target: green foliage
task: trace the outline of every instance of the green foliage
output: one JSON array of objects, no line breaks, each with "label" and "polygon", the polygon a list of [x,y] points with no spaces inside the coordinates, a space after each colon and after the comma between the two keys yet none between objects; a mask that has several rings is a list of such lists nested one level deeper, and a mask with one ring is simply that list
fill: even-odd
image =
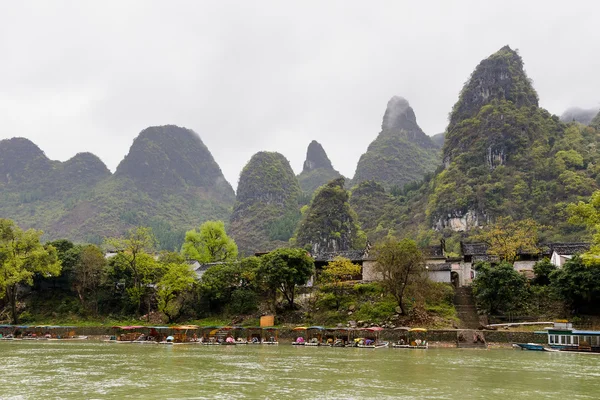
[{"label": "green foliage", "polygon": [[326,251],[333,251],[337,249],[363,249],[366,242],[366,237],[360,228],[357,215],[352,209],[349,202],[349,192],[344,189],[344,178],[339,178],[321,187],[315,195],[298,228],[296,236],[296,244],[302,247],[308,245],[312,246],[313,252]]},{"label": "green foliage", "polygon": [[400,187],[408,183],[421,180],[426,173],[433,172],[441,163],[439,151],[433,144],[426,147],[417,142],[413,141],[404,130],[390,132],[382,132],[369,146],[367,152],[362,155],[359,160],[353,182],[355,184],[371,180],[376,181],[388,189],[395,186]]},{"label": "green foliage", "polygon": [[273,292],[277,291],[281,292],[288,303],[289,308],[293,309],[296,289],[296,286],[306,284],[314,272],[314,263],[312,259],[304,249],[297,249],[285,248],[273,251],[263,256],[260,265],[259,273],[266,284]]},{"label": "green foliage", "polygon": [[237,192],[236,203],[230,221],[229,232],[236,242],[242,255],[249,255],[259,251],[265,251],[284,246],[288,243],[278,239],[288,236],[291,222],[299,209],[298,199],[301,193],[298,181],[287,159],[279,153],[267,152],[260,152],[255,154],[241,172]]},{"label": "green foliage", "polygon": [[330,291],[335,303],[335,309],[338,310],[346,294],[348,287],[345,282],[353,279],[361,273],[361,268],[358,264],[353,264],[349,259],[341,257],[337,257],[332,261],[330,262],[324,267],[319,276],[319,282],[323,285],[325,289]]},{"label": "green foliage", "polygon": [[524,252],[528,254],[536,254],[540,251],[537,246],[538,240],[538,230],[540,227],[533,219],[526,219],[515,221],[510,217],[499,217],[495,222],[486,226],[475,234],[471,236],[472,240],[482,242],[488,244],[488,254],[499,257],[501,260],[512,263],[517,259],[519,252]]},{"label": "green foliage", "polygon": [[134,226],[144,225],[152,228],[162,249],[180,250],[185,231],[211,219],[229,220],[234,200],[234,193],[208,150],[194,132],[173,126],[149,128],[140,134],[113,176],[98,157],[88,153],[81,153],[63,163],[49,160],[37,146],[25,139],[0,140],[0,177],[11,176],[9,181],[0,178],[0,215],[8,215],[23,226],[34,226],[44,230],[44,241],[63,237],[78,242],[101,244],[104,237],[120,236]]},{"label": "green foliage", "polygon": [[566,303],[574,313],[598,313],[597,305],[600,300],[600,264],[588,262],[584,263],[580,257],[575,257],[567,262],[561,269],[557,269],[550,274],[551,286],[555,291]]},{"label": "green foliage", "polygon": [[207,221],[200,226],[200,228],[186,232],[185,239],[182,249],[182,254],[189,259],[194,259],[201,263],[224,262],[228,262],[237,259],[238,251],[237,246],[233,240],[226,233],[223,221]]},{"label": "green foliage", "polygon": [[290,210],[285,213],[282,217],[271,222],[268,227],[268,232],[270,240],[283,241],[288,241],[293,235],[300,220],[302,215],[299,210]]},{"label": "green foliage", "polygon": [[408,239],[398,240],[392,237],[388,237],[385,241],[377,245],[375,249],[376,265],[376,271],[380,274],[382,286],[385,288],[386,292],[393,296],[401,310],[401,314],[406,314],[404,302],[405,291],[409,285],[421,286],[423,280],[424,260],[421,252],[414,241]]},{"label": "green foliage", "polygon": [[195,282],[195,274],[186,263],[175,264],[175,263],[165,265],[165,273],[158,282],[157,287],[158,310],[167,316],[169,324],[174,322],[181,314],[185,294],[191,290]]},{"label": "green foliage", "polygon": [[546,286],[551,283],[550,276],[557,268],[556,266],[552,264],[548,258],[544,258],[543,260],[539,261],[534,265],[533,269],[535,276],[533,283],[539,286]]},{"label": "green foliage", "polygon": [[61,265],[55,248],[51,246],[44,248],[40,242],[41,231],[32,230],[22,231],[13,221],[6,219],[0,219],[0,299],[6,297],[10,306],[12,319],[14,324],[18,324],[17,305],[18,285],[32,285],[34,274],[40,274],[44,276],[57,275],[61,272]]},{"label": "green foliage", "polygon": [[[258,276],[260,265],[260,260],[256,257],[247,257],[238,262],[219,264],[209,267],[201,278],[199,288],[202,297],[207,304],[209,312],[216,312],[225,310],[227,306],[230,306],[230,311],[235,313],[244,310],[254,310],[257,302],[256,297],[252,303],[252,297],[248,292],[258,293],[260,284],[258,280]],[[243,304],[243,299],[248,299],[249,304]],[[235,294],[238,291],[243,291],[244,293]]]},{"label": "green foliage", "polygon": [[81,247],[78,259],[73,269],[73,288],[76,292],[81,303],[82,307],[91,307],[94,313],[98,314],[99,291],[103,282],[106,278],[106,260],[102,251],[96,245],[88,245]]},{"label": "green foliage", "polygon": [[523,310],[527,304],[529,295],[527,279],[513,268],[512,264],[508,263],[502,263],[496,266],[492,266],[488,263],[482,263],[474,266],[477,274],[473,282],[474,293],[476,297],[479,307],[484,310],[489,314],[504,314]]},{"label": "green foliage", "polygon": [[124,283],[127,296],[136,309],[136,313],[140,314],[143,299],[148,299],[151,294],[151,285],[157,282],[163,271],[162,265],[155,260],[152,254],[156,245],[156,240],[150,228],[142,227],[129,230],[127,237],[123,238],[113,238],[107,239],[107,245],[111,247],[119,253],[109,260],[110,272],[109,274],[114,281]]}]

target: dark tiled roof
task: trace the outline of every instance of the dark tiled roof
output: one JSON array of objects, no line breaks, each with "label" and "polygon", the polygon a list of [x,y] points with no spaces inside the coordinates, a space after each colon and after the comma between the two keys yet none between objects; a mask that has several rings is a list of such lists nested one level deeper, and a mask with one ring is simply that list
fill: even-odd
[{"label": "dark tiled roof", "polygon": [[586,252],[590,249],[591,243],[550,243],[549,246],[552,254],[554,252],[561,255],[568,255],[581,254]]},{"label": "dark tiled roof", "polygon": [[429,271],[451,271],[451,264],[449,263],[440,263],[438,264],[427,264],[426,266]]},{"label": "dark tiled roof", "polygon": [[480,255],[473,255],[472,260],[473,263],[480,262],[496,262],[500,261],[498,257],[493,255],[482,254]]},{"label": "dark tiled roof", "polygon": [[461,250],[463,254],[463,255],[467,256],[478,255],[483,255],[487,254],[487,250],[488,248],[487,244],[483,243],[467,243],[461,242]]},{"label": "dark tiled roof", "polygon": [[316,262],[328,262],[333,261],[337,257],[343,257],[348,259],[353,262],[358,261],[363,261],[365,254],[365,250],[352,250],[348,251],[326,252],[317,253],[312,256]]},{"label": "dark tiled roof", "polygon": [[422,250],[424,256],[427,258],[444,258],[444,255],[443,250],[441,245],[436,245],[432,246],[428,246],[426,247]]}]

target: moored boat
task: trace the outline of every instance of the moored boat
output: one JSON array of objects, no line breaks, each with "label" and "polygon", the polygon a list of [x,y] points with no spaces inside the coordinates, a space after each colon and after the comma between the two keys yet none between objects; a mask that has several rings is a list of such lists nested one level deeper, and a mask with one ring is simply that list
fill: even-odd
[{"label": "moored boat", "polygon": [[373,349],[380,348],[384,348],[389,346],[389,342],[380,340],[380,333],[384,329],[380,327],[361,328],[364,337],[355,339],[355,347],[362,348],[368,348]]},{"label": "moored boat", "polygon": [[545,350],[545,346],[541,344],[535,343],[516,343],[516,346],[522,350],[539,351],[543,351]]},{"label": "moored boat", "polygon": [[564,352],[574,352],[586,354],[596,354],[600,353],[600,331],[574,329],[571,323],[564,321],[554,322],[553,327],[548,327],[542,332],[535,332],[547,335],[548,349]]}]

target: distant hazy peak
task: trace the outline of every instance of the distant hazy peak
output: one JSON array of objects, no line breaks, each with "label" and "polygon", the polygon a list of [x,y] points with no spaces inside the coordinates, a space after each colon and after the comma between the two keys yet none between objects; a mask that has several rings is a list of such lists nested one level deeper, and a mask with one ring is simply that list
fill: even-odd
[{"label": "distant hazy peak", "polygon": [[319,168],[334,169],[331,162],[321,144],[314,140],[308,145],[306,159],[303,166],[303,172],[307,172]]},{"label": "distant hazy peak", "polygon": [[560,116],[560,120],[566,123],[574,121],[578,122],[585,125],[589,125],[592,121],[599,111],[599,107],[587,109],[583,109],[579,107],[570,107]]},{"label": "distant hazy peak", "polygon": [[411,129],[417,124],[415,114],[408,101],[402,97],[398,96],[394,96],[388,101],[382,124],[382,131],[397,131],[403,129]]}]

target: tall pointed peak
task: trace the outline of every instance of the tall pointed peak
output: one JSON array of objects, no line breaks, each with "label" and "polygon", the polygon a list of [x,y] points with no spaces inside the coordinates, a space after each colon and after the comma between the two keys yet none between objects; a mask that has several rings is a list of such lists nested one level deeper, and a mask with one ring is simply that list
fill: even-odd
[{"label": "tall pointed peak", "polygon": [[496,100],[505,100],[514,103],[517,107],[528,106],[538,106],[538,96],[525,72],[522,59],[516,50],[511,49],[508,45],[504,47],[480,62],[463,88],[458,101],[455,105],[450,117],[450,127],[461,121],[472,117],[478,112],[480,108]]},{"label": "tall pointed peak", "polygon": [[382,131],[395,131],[412,129],[416,126],[418,127],[415,114],[409,103],[405,98],[398,96],[394,96],[388,101],[382,124]]},{"label": "tall pointed peak", "polygon": [[320,143],[314,140],[308,145],[306,159],[303,166],[303,172],[308,172],[318,168],[322,168],[333,169],[332,164],[325,151]]}]

